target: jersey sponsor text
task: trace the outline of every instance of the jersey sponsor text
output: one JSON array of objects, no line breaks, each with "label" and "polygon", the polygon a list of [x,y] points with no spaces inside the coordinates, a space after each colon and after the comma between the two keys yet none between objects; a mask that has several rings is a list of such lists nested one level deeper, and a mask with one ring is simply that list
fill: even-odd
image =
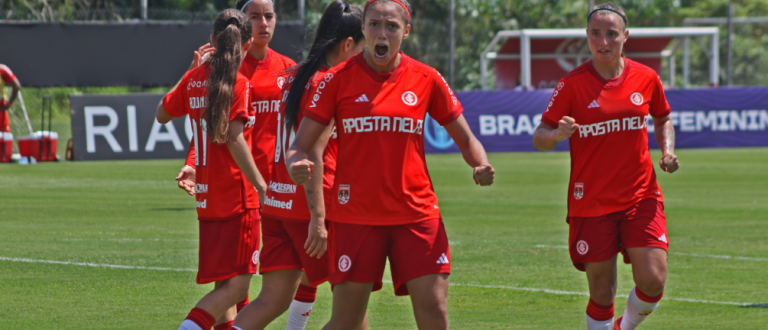
[{"label": "jersey sponsor text", "polygon": [[620,131],[635,130],[639,130],[647,127],[647,121],[644,117],[636,116],[634,117],[627,117],[620,119],[615,119],[597,123],[586,125],[579,125],[579,137],[584,138],[591,136],[597,136]]},{"label": "jersey sponsor text", "polygon": [[406,117],[369,116],[365,117],[346,118],[342,120],[343,129],[345,133],[376,132],[397,132],[412,133],[421,135],[423,130],[423,120],[417,120],[412,118]]},{"label": "jersey sponsor text", "polygon": [[268,189],[274,192],[279,193],[284,193],[295,194],[297,190],[297,185],[293,184],[288,184],[271,181],[270,182]]},{"label": "jersey sponsor text", "polygon": [[275,199],[268,196],[267,197],[264,203],[265,205],[277,208],[289,210],[292,208],[292,204],[293,200],[289,200],[288,202],[279,201]]}]

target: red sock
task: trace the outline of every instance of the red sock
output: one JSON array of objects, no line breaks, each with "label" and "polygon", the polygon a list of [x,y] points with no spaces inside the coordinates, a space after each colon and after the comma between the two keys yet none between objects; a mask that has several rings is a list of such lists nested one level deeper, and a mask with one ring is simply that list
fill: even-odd
[{"label": "red sock", "polygon": [[249,304],[249,298],[247,295],[243,300],[237,303],[236,308],[238,313],[247,305]]},{"label": "red sock", "polygon": [[614,304],[607,306],[603,306],[598,304],[591,299],[590,299],[587,307],[586,314],[591,318],[596,321],[602,321],[612,319],[614,316]]},{"label": "red sock", "polygon": [[214,326],[214,330],[229,330],[232,325],[234,321],[235,320],[232,320],[227,322]]},{"label": "red sock", "polygon": [[295,296],[294,300],[301,302],[307,303],[311,303],[315,302],[317,289],[316,287],[311,287],[306,285],[300,284]]},{"label": "red sock", "polygon": [[216,321],[216,320],[211,314],[204,310],[199,308],[193,308],[187,316],[186,319],[190,320],[197,324],[197,325],[203,329],[211,329]]},{"label": "red sock", "polygon": [[649,303],[654,303],[659,302],[663,295],[663,290],[662,293],[655,297],[650,297],[645,294],[642,292],[636,287],[635,292],[638,298],[643,301]]}]

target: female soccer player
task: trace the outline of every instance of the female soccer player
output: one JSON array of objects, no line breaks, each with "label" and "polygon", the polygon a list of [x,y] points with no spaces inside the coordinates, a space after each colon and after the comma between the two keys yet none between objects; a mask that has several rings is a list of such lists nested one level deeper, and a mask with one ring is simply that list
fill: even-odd
[{"label": "female soccer player", "polygon": [[298,185],[310,181],[314,164],[308,157],[323,131],[335,119],[338,129],[338,152],[337,169],[328,217],[330,221],[329,249],[334,300],[332,316],[325,329],[357,329],[363,321],[371,291],[380,290],[387,257],[390,262],[396,295],[410,295],[419,329],[447,329],[447,298],[450,261],[448,241],[426,166],[422,134],[427,113],[445,127],[459,147],[466,161],[474,170],[473,177],[481,186],[493,183],[494,171],[481,144],[472,134],[462,114],[462,107],[447,84],[435,69],[413,60],[399,51],[402,41],[407,38],[410,30],[410,7],[406,0],[369,0],[365,6],[362,30],[366,40],[367,50],[326,72],[313,90],[295,139],[287,154],[291,177]]},{"label": "female soccer player", "polygon": [[[6,65],[0,64],[0,132],[11,132],[9,116],[7,111],[12,106],[18,95],[21,85],[19,81],[10,69]],[[7,99],[5,93],[5,88],[6,84],[10,84],[12,87],[11,97]]]},{"label": "female soccer player", "polygon": [[259,204],[258,196],[265,193],[266,185],[253,160],[250,147],[255,115],[250,105],[250,85],[247,78],[238,73],[243,57],[251,46],[251,25],[245,15],[234,9],[223,11],[215,20],[211,40],[216,49],[210,62],[186,73],[178,85],[166,96],[158,107],[156,117],[159,122],[166,123],[175,117],[189,114],[193,126],[194,140],[198,152],[195,156],[196,174],[196,195],[200,234],[200,250],[197,283],[201,284],[215,282],[215,288],[197,303],[179,329],[192,330],[209,329],[216,323],[226,321],[225,313],[247,295],[251,276],[256,272],[258,243],[258,236]]},{"label": "female soccer player", "polygon": [[[656,307],[662,296],[666,278],[668,240],[662,193],[657,183],[648,147],[646,116],[652,115],[656,137],[662,153],[660,168],[670,174],[680,168],[674,152],[675,136],[668,105],[661,82],[654,70],[622,56],[624,44],[629,36],[626,17],[622,9],[610,3],[593,7],[588,17],[587,37],[593,58],[570,73],[559,82],[542,117],[542,122],[535,132],[533,143],[538,150],[551,150],[561,141],[569,139],[571,162],[567,221],[570,227],[569,250],[575,268],[586,272],[590,290],[590,298],[586,315],[588,329],[611,329],[634,330]],[[630,293],[625,314],[614,322],[614,299],[616,287],[616,261],[619,251],[624,255],[624,262],[632,264],[635,286]]]},{"label": "female soccer player", "polygon": [[[272,169],[270,160],[274,158],[276,135],[278,124],[278,114],[281,101],[281,91],[286,79],[284,70],[296,64],[293,60],[276,52],[269,48],[277,22],[277,15],[274,9],[274,3],[269,0],[238,0],[235,7],[247,15],[252,25],[252,43],[239,72],[249,79],[253,89],[251,103],[256,113],[254,131],[252,135],[252,155],[259,170],[266,182],[270,182]],[[194,166],[195,150],[192,144],[185,166],[181,170],[176,179],[180,187],[193,196],[195,173]],[[237,312],[248,304],[248,296],[242,301],[237,304]],[[203,47],[196,54],[196,59],[211,50]],[[300,294],[307,296],[312,296],[311,292],[306,293],[300,290]]]},{"label": "female soccer player", "polygon": [[[313,45],[307,59],[292,69],[284,88],[284,94],[280,118],[285,118],[286,124],[279,127],[275,157],[273,159],[273,172],[263,209],[262,227],[263,245],[260,255],[262,280],[262,290],[258,297],[239,313],[234,324],[236,329],[263,329],[290,306],[287,330],[304,329],[312,307],[317,285],[328,280],[328,260],[326,251],[325,202],[323,196],[329,196],[335,172],[336,142],[331,136],[332,125],[327,128],[309,156],[315,165],[313,179],[303,187],[293,183],[286,168],[283,153],[287,148],[301,119],[301,108],[309,105],[308,92],[315,76],[322,78],[327,69],[340,63],[361,52],[364,45],[361,29],[363,10],[342,0],[336,0],[327,7],[319,23]],[[298,288],[302,288],[299,292],[311,292],[312,296],[306,297],[296,293]],[[306,281],[302,281],[302,274],[306,274]],[[297,300],[291,301],[295,293]]]}]

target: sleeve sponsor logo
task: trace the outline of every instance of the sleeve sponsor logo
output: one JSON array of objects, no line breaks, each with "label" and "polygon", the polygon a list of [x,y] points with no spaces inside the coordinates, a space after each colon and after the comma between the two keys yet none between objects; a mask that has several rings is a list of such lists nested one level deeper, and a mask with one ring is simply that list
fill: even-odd
[{"label": "sleeve sponsor logo", "polygon": [[332,73],[327,73],[324,77],[325,82],[330,82],[331,78],[332,80],[334,76]]},{"label": "sleeve sponsor logo", "polygon": [[293,184],[277,183],[279,182],[270,181],[270,185],[269,183],[268,189],[274,192],[279,193],[295,194],[297,190],[297,185]]},{"label": "sleeve sponsor logo", "polygon": [[548,112],[555,101],[555,99],[558,95],[560,91],[561,91],[565,84],[564,82],[560,82],[557,86],[555,91],[554,91],[549,103],[548,104],[546,109],[545,112]]},{"label": "sleeve sponsor logo", "polygon": [[365,117],[359,117],[342,119],[343,132],[346,134],[351,133],[372,132],[376,132],[380,131],[385,132],[399,132],[416,134],[421,135],[423,130],[424,121],[406,117],[369,116]]},{"label": "sleeve sponsor logo", "polygon": [[[319,99],[322,94],[322,90],[326,87],[326,82],[330,80],[329,78],[328,80],[328,75],[326,75],[326,77],[325,81],[322,81],[319,83],[315,93],[312,98],[310,107],[317,107],[316,102],[320,100]],[[331,75],[330,73],[331,77],[332,79],[332,73]]]},{"label": "sleeve sponsor logo", "polygon": [[409,106],[413,106],[417,104],[418,100],[417,96],[414,92],[410,91],[406,91],[401,95],[401,99],[405,104]]}]

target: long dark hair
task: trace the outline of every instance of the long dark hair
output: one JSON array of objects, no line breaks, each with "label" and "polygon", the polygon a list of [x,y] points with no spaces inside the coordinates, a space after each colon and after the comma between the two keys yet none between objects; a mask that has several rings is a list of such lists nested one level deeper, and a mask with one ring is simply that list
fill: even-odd
[{"label": "long dark hair", "polygon": [[227,142],[229,126],[229,113],[232,105],[237,74],[242,60],[241,56],[242,46],[250,40],[252,33],[251,23],[246,15],[234,9],[227,9],[219,14],[214,22],[213,33],[216,43],[216,48],[212,56],[212,60],[208,63],[209,75],[207,81],[207,93],[205,109],[202,116],[208,120],[205,128],[213,143],[221,144]]},{"label": "long dark hair", "polygon": [[314,41],[310,51],[306,59],[290,70],[294,72],[295,76],[290,87],[286,103],[286,111],[285,118],[287,127],[292,127],[298,120],[298,116],[301,100],[306,86],[322,65],[327,64],[326,55],[328,50],[351,37],[357,45],[364,37],[361,30],[363,14],[361,9],[342,0],[336,0],[327,6],[319,23]]}]

